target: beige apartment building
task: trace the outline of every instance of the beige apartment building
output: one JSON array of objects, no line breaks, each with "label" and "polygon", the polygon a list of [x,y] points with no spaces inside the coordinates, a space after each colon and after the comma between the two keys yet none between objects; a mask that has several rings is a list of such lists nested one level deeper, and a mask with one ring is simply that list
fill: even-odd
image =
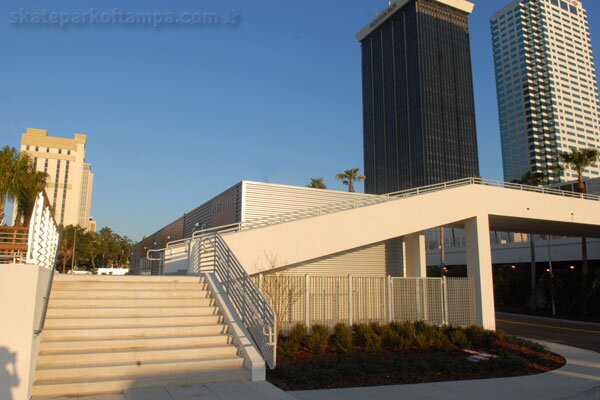
[{"label": "beige apartment building", "polygon": [[[596,73],[590,37],[588,16],[580,0],[516,0],[492,16],[491,21],[500,123],[504,176],[505,181],[517,180],[528,170],[543,173],[548,184],[576,179],[576,172],[568,168],[562,174],[557,168],[560,153],[567,152],[572,148],[600,148],[600,111]],[[596,178],[600,176],[600,169],[597,163],[584,171],[587,178]]]},{"label": "beige apartment building", "polygon": [[91,170],[91,165],[85,162],[87,135],[75,133],[73,139],[48,136],[48,130],[27,128],[26,132],[22,134],[21,147],[21,152],[27,152],[33,159],[36,170],[46,172],[48,176],[46,186],[47,195],[53,207],[57,224],[62,225],[78,225],[89,231],[95,231],[95,222],[91,217],[91,207],[94,175]]}]

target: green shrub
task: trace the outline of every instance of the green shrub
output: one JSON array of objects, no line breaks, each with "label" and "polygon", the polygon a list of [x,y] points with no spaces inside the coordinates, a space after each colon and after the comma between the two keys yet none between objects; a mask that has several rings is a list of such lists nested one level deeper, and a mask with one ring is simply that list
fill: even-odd
[{"label": "green shrub", "polygon": [[328,328],[324,326],[320,325],[314,325],[312,328],[312,335],[309,336],[307,340],[308,348],[316,354],[320,354],[324,353],[327,348],[329,340],[330,334]]},{"label": "green shrub", "polygon": [[299,343],[289,337],[280,336],[278,342],[277,349],[281,355],[287,357],[291,357],[298,351],[300,347]]},{"label": "green shrub", "polygon": [[502,330],[496,330],[496,336],[497,340],[502,341],[506,341],[507,337],[507,334]]},{"label": "green shrub", "polygon": [[454,345],[460,349],[466,348],[470,346],[470,342],[468,337],[465,331],[461,328],[452,328],[447,331],[448,338]]},{"label": "green shrub", "polygon": [[292,327],[292,328],[289,333],[288,337],[292,337],[299,345],[300,346],[304,344],[308,335],[308,331],[306,326],[302,324],[297,324]]},{"label": "green shrub", "polygon": [[354,351],[354,346],[353,342],[354,340],[352,331],[349,327],[344,324],[336,324],[334,331],[333,339],[332,341],[335,348],[336,352],[345,354]]},{"label": "green shrub", "polygon": [[373,322],[370,324],[369,325],[374,333],[379,336],[382,336],[383,331],[386,326],[387,325],[382,325],[378,323],[374,322]]},{"label": "green shrub", "polygon": [[480,327],[472,325],[466,328],[466,334],[471,344],[474,346],[483,348],[488,349],[493,346],[496,339],[496,335],[495,332],[486,330]]},{"label": "green shrub", "polygon": [[506,336],[505,339],[506,342],[517,346],[524,347],[537,352],[543,353],[547,353],[549,352],[548,348],[538,343],[525,339],[517,337],[511,336]]},{"label": "green shrub", "polygon": [[432,345],[431,337],[426,334],[422,332],[419,332],[415,335],[414,340],[414,344],[417,349],[422,350],[426,350],[431,349]]},{"label": "green shrub", "polygon": [[301,346],[305,342],[307,335],[307,330],[305,326],[300,324],[296,324],[290,331],[287,337],[280,336],[278,344],[278,348],[281,354],[287,357],[291,357],[298,352]]},{"label": "green shrub", "polygon": [[362,324],[357,324],[353,326],[354,335],[355,339],[355,343],[360,346],[364,346],[367,351],[376,351],[380,349],[381,343],[381,337],[375,333],[370,325]]},{"label": "green shrub", "polygon": [[393,350],[400,351],[404,351],[408,349],[410,343],[402,337],[394,327],[390,326],[382,326],[381,337],[383,347],[389,348]]},{"label": "green shrub", "polygon": [[416,332],[416,328],[414,323],[408,322],[402,323],[394,323],[390,324],[390,327],[395,330],[406,344],[407,347],[409,347],[415,343]]}]

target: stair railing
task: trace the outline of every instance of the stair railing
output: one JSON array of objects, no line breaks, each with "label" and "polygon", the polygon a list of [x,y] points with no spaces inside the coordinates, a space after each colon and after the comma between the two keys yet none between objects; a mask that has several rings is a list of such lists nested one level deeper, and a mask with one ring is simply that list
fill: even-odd
[{"label": "stair railing", "polygon": [[276,365],[277,331],[277,318],[275,312],[268,299],[250,277],[222,238],[219,233],[214,233],[213,239],[214,253],[214,267],[213,272],[223,287],[229,299],[235,308],[267,364],[272,370]]}]

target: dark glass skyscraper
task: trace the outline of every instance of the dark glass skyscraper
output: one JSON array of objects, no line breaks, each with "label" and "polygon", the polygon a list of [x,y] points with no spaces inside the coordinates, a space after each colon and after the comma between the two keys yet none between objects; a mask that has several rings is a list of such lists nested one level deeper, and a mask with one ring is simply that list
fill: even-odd
[{"label": "dark glass skyscraper", "polygon": [[463,0],[399,0],[392,4],[367,27],[356,35],[362,46],[363,105],[365,184],[366,192],[378,194],[479,175],[468,21],[473,4]]}]

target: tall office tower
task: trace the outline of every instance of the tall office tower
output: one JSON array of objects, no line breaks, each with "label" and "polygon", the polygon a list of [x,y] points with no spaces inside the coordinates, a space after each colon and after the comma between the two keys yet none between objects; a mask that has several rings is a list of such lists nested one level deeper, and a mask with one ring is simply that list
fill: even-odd
[{"label": "tall office tower", "polygon": [[46,130],[27,128],[27,132],[22,135],[21,152],[27,152],[33,159],[36,170],[46,172],[48,176],[46,186],[46,192],[50,202],[54,209],[56,223],[62,225],[78,225],[89,231],[95,223],[90,217],[93,185],[93,175],[90,164],[85,163],[87,135],[75,134],[73,139],[50,137]]},{"label": "tall office tower", "polygon": [[[574,148],[600,148],[599,104],[597,84],[586,11],[578,0],[523,0],[513,2],[492,16],[491,20],[501,135],[504,176],[505,181],[517,180],[527,171],[543,173],[547,184],[576,178],[576,172],[570,169],[560,170],[559,154]],[[586,177],[597,177],[600,172],[597,163],[585,171]]]},{"label": "tall office tower", "polygon": [[472,3],[462,0],[397,0],[356,36],[362,46],[362,65],[365,183],[366,192],[378,194],[462,178],[479,175],[468,22],[468,18],[474,7]]}]

